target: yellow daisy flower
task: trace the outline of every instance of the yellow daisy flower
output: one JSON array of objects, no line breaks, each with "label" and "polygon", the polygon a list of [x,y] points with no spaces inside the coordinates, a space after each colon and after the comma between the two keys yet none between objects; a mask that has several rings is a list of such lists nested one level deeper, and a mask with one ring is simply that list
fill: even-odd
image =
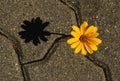
[{"label": "yellow daisy flower", "polygon": [[89,26],[88,28],[88,24],[86,21],[82,23],[80,27],[80,28],[74,25],[72,27],[73,31],[71,31],[71,35],[74,37],[69,39],[68,38],[67,43],[71,45],[72,46],[70,47],[75,49],[74,53],[76,54],[80,52],[81,50],[82,54],[82,55],[86,55],[88,50],[88,53],[92,54],[94,52],[92,51],[97,51],[98,50],[97,45],[98,45],[103,41],[99,39],[96,37],[100,35],[99,34],[97,31],[99,29],[95,26]]}]

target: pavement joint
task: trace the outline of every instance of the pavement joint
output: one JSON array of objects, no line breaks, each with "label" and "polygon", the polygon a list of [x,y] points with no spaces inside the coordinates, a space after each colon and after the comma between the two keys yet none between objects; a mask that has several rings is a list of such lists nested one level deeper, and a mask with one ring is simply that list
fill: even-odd
[{"label": "pavement joint", "polygon": [[[112,81],[111,73],[109,68],[108,65],[107,65],[104,63],[96,59],[97,58],[90,55],[88,55],[85,57],[99,67],[102,68],[105,75],[106,81]],[[82,21],[82,17],[81,13],[78,12],[82,10],[80,8],[76,8],[72,6],[71,7],[71,3],[70,5],[67,1],[61,0],[59,0],[67,6],[74,11],[77,19],[77,23],[79,26],[81,22],[82,24],[83,19]],[[79,5],[80,5],[80,4],[79,3]],[[79,14],[78,15],[78,13],[79,13]]]},{"label": "pavement joint", "polygon": [[11,41],[13,45],[13,47],[18,57],[17,56],[20,66],[23,77],[24,81],[27,81],[25,79],[25,75],[23,69],[23,67],[21,61],[20,55],[22,55],[22,50],[19,42],[16,38],[12,36],[6,31],[1,28],[0,29],[0,34],[2,35]]},{"label": "pavement joint", "polygon": [[[58,0],[65,5],[72,10],[73,10],[76,18],[77,23],[78,27],[81,23],[79,23],[83,20],[82,19],[81,13],[80,13],[78,12],[81,12],[80,10],[82,9],[78,8],[80,9],[75,9],[75,7],[71,6],[72,5],[63,0]],[[81,14],[79,16],[78,13]],[[79,10],[79,11],[78,11],[78,10]]]},{"label": "pavement joint", "polygon": [[[54,33],[50,33],[52,34],[61,35],[61,37],[57,38],[50,47],[44,57],[41,59],[36,60],[27,62],[26,63],[22,63],[21,60],[22,56],[19,55],[23,55],[23,54],[20,43],[19,42],[16,38],[12,36],[6,31],[0,28],[0,34],[8,39],[12,42],[13,46],[14,49],[18,57],[19,62],[21,69],[24,80],[25,81],[30,81],[30,79],[27,74],[26,72],[28,71],[24,68],[24,64],[25,65],[33,63],[47,60],[51,57],[51,53],[52,53],[56,50],[52,51],[50,54],[51,49],[55,49],[58,47],[54,46],[62,39],[66,39],[64,38],[70,37],[70,35],[60,34]],[[111,74],[110,70],[107,64],[106,64],[101,61],[100,61],[95,57],[91,55],[89,55],[85,56],[85,57],[92,62],[97,66],[103,69],[103,71],[105,75],[106,81],[112,81]],[[72,5],[63,0],[60,0],[60,1],[71,9],[75,12],[76,19],[77,21],[77,26],[78,24],[79,26],[82,21],[82,16],[80,12],[80,8],[78,8],[71,6]],[[59,46],[58,44],[57,46]]]},{"label": "pavement joint", "polygon": [[41,59],[36,60],[27,62],[22,64],[23,65],[29,64],[41,61],[43,61],[49,57],[50,56],[49,51],[50,53],[51,49],[55,49],[57,47],[54,47],[56,43],[57,43],[62,39],[64,39],[71,36],[69,35],[64,35],[66,36],[62,36],[56,39],[48,50],[44,57]]},{"label": "pavement joint", "polygon": [[112,81],[111,74],[110,70],[107,64],[103,63],[103,62],[98,60],[96,57],[89,55],[85,56],[85,57],[92,62],[97,66],[102,68],[105,75],[106,81]]},{"label": "pavement joint", "polygon": [[[53,34],[62,35],[62,36],[56,39],[48,50],[44,57],[41,59],[36,60],[27,62],[28,63],[22,63],[20,56],[21,54],[22,56],[22,50],[19,42],[16,38],[12,36],[6,31],[1,28],[0,29],[0,34],[7,38],[8,39],[12,42],[13,46],[14,49],[17,54],[19,62],[21,69],[22,74],[24,79],[24,81],[30,81],[28,75],[26,73],[26,69],[25,71],[24,65],[25,65],[37,62],[44,61],[48,58],[48,60],[51,55],[50,51],[52,50],[50,49],[55,49],[58,47],[54,47],[56,43],[57,44],[61,39],[64,39],[71,36],[71,35],[60,34],[56,33],[50,33]],[[55,50],[52,52],[53,53]],[[59,46],[58,44],[57,46]],[[50,53],[50,54],[49,55],[49,53]]]}]

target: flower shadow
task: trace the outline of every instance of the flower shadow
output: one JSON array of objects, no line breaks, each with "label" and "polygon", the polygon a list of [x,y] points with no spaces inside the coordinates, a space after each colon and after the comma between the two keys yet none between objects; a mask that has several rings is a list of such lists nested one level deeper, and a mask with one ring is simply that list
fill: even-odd
[{"label": "flower shadow", "polygon": [[25,20],[24,20],[22,25],[21,26],[22,29],[24,29],[24,31],[20,31],[19,34],[22,39],[25,39],[25,43],[27,43],[31,41],[32,41],[34,45],[37,45],[41,43],[40,40],[44,41],[45,42],[49,40],[45,37],[48,36],[50,36],[51,33],[45,30],[44,30],[49,24],[49,22],[43,22],[40,18],[40,17],[35,18],[37,19],[33,18],[32,19],[31,21]]}]

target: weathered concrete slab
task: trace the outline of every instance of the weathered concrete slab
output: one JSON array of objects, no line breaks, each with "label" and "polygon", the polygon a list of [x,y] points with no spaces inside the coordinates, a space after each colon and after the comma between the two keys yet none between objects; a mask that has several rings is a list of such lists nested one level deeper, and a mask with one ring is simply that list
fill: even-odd
[{"label": "weathered concrete slab", "polygon": [[6,38],[0,35],[0,81],[23,81],[23,77],[21,71],[20,65],[19,64],[17,55],[14,50],[10,41]]},{"label": "weathered concrete slab", "polygon": [[[24,39],[20,39],[19,32],[24,31],[21,27],[25,21],[24,20],[30,21],[30,23],[32,23],[31,19],[39,17],[44,22],[42,23],[49,22],[49,25],[45,27],[44,31],[48,31],[51,33],[57,33],[68,34],[71,30],[71,25],[76,24],[76,18],[73,11],[63,4],[58,0],[33,0],[35,1],[29,0],[23,0],[25,1],[19,0],[1,0],[0,3],[0,18],[1,16],[0,24],[1,22],[0,27],[3,29],[8,31],[11,35],[16,37],[19,40],[22,47],[23,53],[22,62],[27,62],[35,60],[44,57],[48,50],[54,42],[60,35],[52,34],[50,36],[46,36],[47,40],[49,41],[45,42],[40,39],[41,44],[38,44],[38,46],[35,46],[32,41],[27,43],[24,42]],[[113,81],[119,81],[120,73],[119,66],[120,68],[120,57],[119,53],[120,53],[119,49],[120,43],[120,34],[119,36],[120,30],[120,12],[119,7],[120,9],[120,4],[119,0],[67,0],[63,0],[68,2],[71,7],[75,8],[77,11],[78,16],[78,20],[87,21],[92,25],[92,24],[98,26],[100,34],[100,38],[104,41],[103,42],[99,47],[99,51],[96,52],[92,55],[90,56],[95,56],[95,58],[109,66],[110,72],[111,72]],[[28,81],[62,81],[96,81],[105,81],[105,75],[101,67],[96,66],[86,58],[80,55],[77,56],[73,55],[73,52],[67,44],[66,46],[66,40],[64,40],[54,45],[56,46],[50,50],[52,51],[48,55],[47,59],[46,57],[43,61],[36,62],[32,64],[25,65],[25,70]],[[0,68],[0,80],[15,81],[21,81],[23,80],[19,66],[17,57],[12,47],[12,44],[5,38],[1,36],[0,38],[2,38],[0,41],[1,44],[0,49],[0,54],[2,53],[2,55],[0,55],[0,59],[1,64]],[[33,23],[32,27],[37,27]],[[9,54],[11,56],[6,56]],[[9,48],[10,49],[5,49],[5,48]],[[27,25],[27,23],[25,24],[24,25]],[[38,21],[33,21],[36,22]]]},{"label": "weathered concrete slab", "polygon": [[[35,46],[32,42],[26,43],[25,44],[24,39],[21,39],[19,35],[19,32],[24,31],[21,27],[21,24],[22,26],[24,20],[31,21],[32,18],[40,17],[43,22],[49,22],[49,25],[44,29],[52,33],[60,33],[67,34],[71,31],[70,29],[71,25],[76,24],[76,19],[73,11],[70,9],[65,5],[58,0],[24,0],[10,0],[4,1],[6,0],[1,0],[0,3],[0,18],[1,16],[0,24],[1,22],[0,27],[1,27],[5,30],[7,30],[10,34],[14,36],[19,40],[22,47],[23,53],[24,54],[23,57],[22,62],[26,62],[31,61],[38,59],[41,59],[46,53],[53,43],[56,38],[60,37],[60,35],[52,34],[50,36],[46,36],[48,40],[47,42],[41,41],[40,39],[41,44],[38,44],[38,46]],[[35,30],[34,32],[36,32]]]},{"label": "weathered concrete slab", "polygon": [[100,61],[101,61],[108,65],[109,68],[112,75],[112,77],[113,81],[119,81],[120,79],[117,77],[120,77],[120,69],[119,71],[120,63],[120,54],[119,56],[120,50],[120,34],[119,36],[120,30],[120,12],[120,4],[119,0],[71,0],[61,0],[68,3],[66,4],[70,6],[70,7],[74,8],[78,15],[78,17],[81,23],[81,19],[83,21],[87,21],[91,24],[89,25],[94,25],[98,26],[100,34],[100,38],[104,41],[103,42],[99,47],[99,51],[98,51],[91,56],[93,56]]},{"label": "weathered concrete slab", "polygon": [[[81,13],[82,14],[78,13],[79,17],[82,17],[82,21],[87,21],[91,24],[89,25],[94,25],[98,26],[100,34],[100,38],[104,41],[103,42],[99,47],[99,51],[98,51],[92,55],[95,56],[98,60],[103,62],[109,66],[111,73],[113,76],[117,76],[116,78],[112,76],[113,80],[119,81],[120,79],[118,78],[117,77],[120,77],[120,54],[119,56],[120,50],[120,23],[119,25],[120,21],[120,4],[119,0],[79,0],[73,1],[73,2],[69,0],[64,0],[66,1],[74,7],[74,8],[79,9],[80,9]],[[76,4],[80,3],[80,6]]]},{"label": "weathered concrete slab", "polygon": [[115,74],[111,77],[113,77],[114,81],[119,81],[120,79],[120,75],[119,77],[120,74],[115,75]]},{"label": "weathered concrete slab", "polygon": [[27,74],[29,78],[29,81],[106,81],[105,78],[103,70],[95,65],[86,58],[84,56],[80,55],[74,55],[72,50],[70,49],[69,45],[66,44],[66,40],[63,40],[55,44],[54,48],[51,51],[46,59],[40,62],[41,61],[31,64],[25,65],[26,76]]}]

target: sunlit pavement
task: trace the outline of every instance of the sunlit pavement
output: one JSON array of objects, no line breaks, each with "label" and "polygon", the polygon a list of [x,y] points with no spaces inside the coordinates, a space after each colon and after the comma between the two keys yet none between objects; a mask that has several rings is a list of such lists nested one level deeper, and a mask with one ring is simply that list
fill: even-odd
[{"label": "sunlit pavement", "polygon": [[[119,36],[120,30],[120,4],[119,0],[1,0],[0,3],[0,81],[120,81],[120,54],[119,56],[120,50],[120,34]],[[89,25],[94,25],[98,27],[100,35],[99,38],[102,39],[102,44],[99,45],[99,50],[95,52],[91,55],[84,56],[80,53],[77,55],[74,54],[74,50],[69,47],[66,42],[72,29],[71,26],[74,25],[80,25],[84,21],[88,21]]]}]

